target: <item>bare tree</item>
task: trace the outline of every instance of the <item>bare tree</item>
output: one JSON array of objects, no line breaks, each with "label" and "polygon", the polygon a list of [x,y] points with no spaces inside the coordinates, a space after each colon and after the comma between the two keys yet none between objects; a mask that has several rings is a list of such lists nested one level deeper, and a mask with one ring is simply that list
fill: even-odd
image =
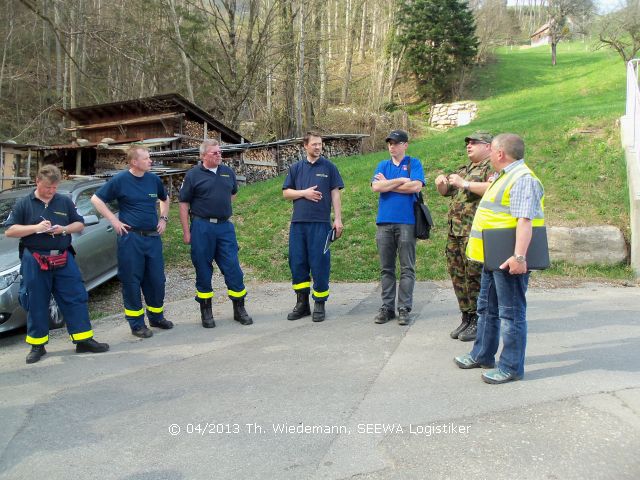
[{"label": "bare tree", "polygon": [[549,33],[552,51],[552,65],[556,66],[556,56],[557,46],[560,41],[571,34],[570,24],[578,26],[582,25],[587,17],[591,15],[594,8],[592,0],[547,0],[546,9],[548,15]]},{"label": "bare tree", "polygon": [[640,49],[640,0],[628,0],[625,7],[617,11],[605,16],[602,20],[599,32],[599,40],[606,46],[616,51],[621,57],[625,63],[634,58]]}]

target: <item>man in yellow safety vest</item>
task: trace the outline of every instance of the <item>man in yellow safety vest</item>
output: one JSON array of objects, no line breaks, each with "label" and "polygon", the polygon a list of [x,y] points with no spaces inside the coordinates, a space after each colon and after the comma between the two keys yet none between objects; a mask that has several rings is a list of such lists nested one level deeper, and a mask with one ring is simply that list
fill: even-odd
[{"label": "man in yellow safety vest", "polygon": [[[481,367],[490,369],[482,374],[482,379],[489,384],[499,384],[521,379],[524,374],[524,363],[527,333],[526,310],[526,293],[529,276],[527,267],[526,254],[531,239],[533,227],[544,225],[544,190],[541,182],[524,162],[524,142],[518,135],[506,133],[496,136],[492,141],[490,154],[492,166],[499,175],[483,196],[475,215],[466,251],[467,257],[478,262],[484,262],[482,231],[486,229],[511,228],[516,230],[515,248],[510,257],[501,265],[499,270],[492,271],[482,268],[481,287],[477,305],[478,317],[477,336],[471,352],[453,359],[460,369],[468,369]],[[494,361],[502,332],[503,348],[497,366]]]}]

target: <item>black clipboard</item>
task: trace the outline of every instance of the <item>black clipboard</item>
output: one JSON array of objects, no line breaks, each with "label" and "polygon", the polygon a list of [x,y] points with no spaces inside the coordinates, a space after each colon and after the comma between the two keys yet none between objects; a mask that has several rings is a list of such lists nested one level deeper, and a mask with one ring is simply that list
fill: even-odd
[{"label": "black clipboard", "polygon": [[329,251],[331,243],[336,240],[336,229],[332,228],[327,235],[323,252],[323,254],[326,254],[328,250]]},{"label": "black clipboard", "polygon": [[[515,244],[516,229],[506,228],[504,229],[488,229],[482,231],[484,254],[484,268],[490,271],[498,270],[507,259],[514,254]],[[526,254],[527,270],[544,270],[550,266],[550,262],[546,226],[532,227],[532,238]]]}]

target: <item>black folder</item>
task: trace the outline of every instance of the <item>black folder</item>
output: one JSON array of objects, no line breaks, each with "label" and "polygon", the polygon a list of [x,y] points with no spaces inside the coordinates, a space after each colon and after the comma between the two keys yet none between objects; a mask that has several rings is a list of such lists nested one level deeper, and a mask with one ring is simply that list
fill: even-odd
[{"label": "black folder", "polygon": [[[484,268],[490,271],[498,270],[507,259],[514,254],[516,229],[489,229],[482,231],[483,238],[484,258]],[[526,254],[527,270],[543,270],[550,266],[546,226],[532,227],[532,238]]]}]

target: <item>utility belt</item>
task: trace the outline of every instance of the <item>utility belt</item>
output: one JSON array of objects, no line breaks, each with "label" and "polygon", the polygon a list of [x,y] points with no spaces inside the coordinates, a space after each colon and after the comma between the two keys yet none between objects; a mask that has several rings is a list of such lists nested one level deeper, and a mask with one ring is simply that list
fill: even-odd
[{"label": "utility belt", "polygon": [[32,256],[36,261],[42,271],[49,271],[62,268],[67,265],[69,249],[63,250],[50,250],[49,253],[40,253],[35,251],[31,251]]},{"label": "utility belt", "polygon": [[129,233],[134,233],[142,236],[149,237],[157,237],[161,235],[155,230],[148,230],[132,229],[134,228],[126,230]]},{"label": "utility belt", "polygon": [[223,223],[229,220],[229,217],[219,217],[221,218],[215,217],[203,217],[192,214],[191,216],[192,222],[194,219],[203,220],[212,223]]}]

